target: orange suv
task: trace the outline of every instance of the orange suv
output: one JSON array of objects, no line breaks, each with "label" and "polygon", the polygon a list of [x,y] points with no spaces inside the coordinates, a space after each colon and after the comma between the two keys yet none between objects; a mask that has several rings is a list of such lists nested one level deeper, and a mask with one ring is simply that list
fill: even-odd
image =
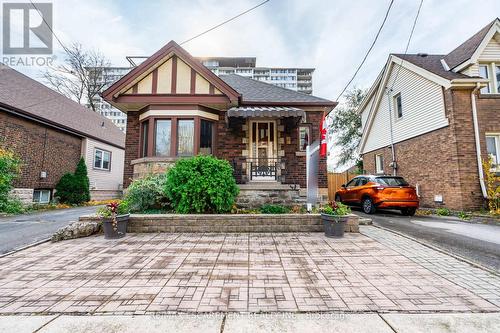
[{"label": "orange suv", "polygon": [[386,176],[362,175],[354,178],[338,190],[335,195],[335,201],[350,205],[359,205],[366,214],[374,214],[377,208],[396,209],[400,210],[403,215],[413,216],[419,206],[419,200],[415,188],[407,183],[402,177],[396,176]]}]

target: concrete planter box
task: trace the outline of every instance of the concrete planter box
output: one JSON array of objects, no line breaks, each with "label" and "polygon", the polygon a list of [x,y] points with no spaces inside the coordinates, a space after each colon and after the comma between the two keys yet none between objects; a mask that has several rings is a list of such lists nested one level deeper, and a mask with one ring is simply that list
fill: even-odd
[{"label": "concrete planter box", "polygon": [[[202,232],[213,233],[232,232],[236,233],[249,232],[324,232],[324,227],[320,214],[191,214],[182,215],[178,214],[131,214],[127,226],[127,232],[136,233],[156,233],[160,232],[183,233],[191,233]],[[345,232],[359,232],[358,220],[358,216],[354,215],[348,215],[345,228]],[[82,216],[79,220],[92,220],[97,218],[89,216]]]}]

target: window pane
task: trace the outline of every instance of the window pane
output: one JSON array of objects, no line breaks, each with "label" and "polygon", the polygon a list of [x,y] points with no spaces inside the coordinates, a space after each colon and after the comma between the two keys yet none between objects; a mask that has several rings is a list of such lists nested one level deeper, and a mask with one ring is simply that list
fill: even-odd
[{"label": "window pane", "polygon": [[486,139],[487,152],[490,157],[492,158],[494,166],[495,165],[497,165],[499,161],[497,160],[498,156],[498,148],[496,144],[496,138],[493,136],[487,136]]},{"label": "window pane", "polygon": [[178,120],[178,156],[190,156],[194,154],[194,120]]},{"label": "window pane", "polygon": [[40,191],[40,202],[43,203],[48,203],[50,199],[50,192],[47,190],[42,190],[44,191]]},{"label": "window pane", "polygon": [[309,127],[307,126],[303,126],[299,128],[299,134],[300,150],[305,152],[307,145],[309,145]]},{"label": "window pane", "polygon": [[146,121],[142,123],[142,139],[141,137],[142,144],[142,148],[141,146],[142,151],[141,152],[141,156],[143,157],[147,156],[148,146],[148,121]]},{"label": "window pane", "polygon": [[[488,79],[489,78],[488,71],[488,66],[486,65],[480,65],[479,68],[479,75],[480,77]],[[480,90],[482,94],[483,93],[489,93],[490,91],[490,85],[488,82],[488,85]]]},{"label": "window pane", "polygon": [[397,102],[398,118],[401,118],[403,115],[402,104],[402,100],[400,95],[399,95],[396,100]]},{"label": "window pane", "polygon": [[156,120],[155,141],[155,156],[170,156],[171,140],[171,120]]},{"label": "window pane", "polygon": [[39,202],[40,200],[40,191],[38,190],[34,190],[33,195],[33,202]]},{"label": "window pane", "polygon": [[102,166],[102,151],[98,150],[95,151],[94,166],[96,168],[101,168]]},{"label": "window pane", "polygon": [[103,152],[103,168],[107,170],[111,169],[110,168],[110,153],[108,152]]},{"label": "window pane", "polygon": [[213,128],[212,130],[213,125],[212,122],[208,121],[202,119],[200,125],[200,154],[212,154],[212,148]]},{"label": "window pane", "polygon": [[496,76],[497,88],[497,92],[500,93],[500,66],[496,66],[496,70],[495,68],[496,74],[495,74]]}]

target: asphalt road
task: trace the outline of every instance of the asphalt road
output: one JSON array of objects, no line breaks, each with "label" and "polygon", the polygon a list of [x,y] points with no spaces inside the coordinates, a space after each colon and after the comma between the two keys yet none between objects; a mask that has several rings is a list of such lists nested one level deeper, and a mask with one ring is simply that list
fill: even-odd
[{"label": "asphalt road", "polygon": [[98,207],[85,207],[73,208],[49,211],[31,214],[20,215],[9,217],[0,217],[0,254],[8,252],[13,250],[51,237],[52,234],[60,228],[72,222],[77,221],[79,216],[94,213]]},{"label": "asphalt road", "polygon": [[489,268],[500,272],[500,226],[494,225],[478,224],[465,222],[453,217],[448,218],[424,216],[418,216],[410,217],[402,216],[399,212],[385,211],[380,211],[373,215],[364,214],[360,210],[354,209],[359,215],[372,218],[373,224],[379,226],[402,233],[425,242]]}]

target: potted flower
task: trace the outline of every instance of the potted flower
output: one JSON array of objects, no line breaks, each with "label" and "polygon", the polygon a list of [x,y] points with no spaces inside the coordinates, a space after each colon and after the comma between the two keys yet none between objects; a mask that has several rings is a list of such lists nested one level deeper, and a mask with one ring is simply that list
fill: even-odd
[{"label": "potted flower", "polygon": [[125,200],[120,202],[112,202],[105,206],[98,209],[96,214],[102,219],[104,234],[106,239],[115,239],[124,237],[126,233],[127,225],[130,216],[129,211],[128,204]]},{"label": "potted flower", "polygon": [[330,237],[334,237],[339,238],[343,237],[346,224],[349,217],[348,216],[351,212],[350,208],[343,204],[338,202],[332,201],[326,206],[321,209],[321,215],[324,226],[325,236]]}]

